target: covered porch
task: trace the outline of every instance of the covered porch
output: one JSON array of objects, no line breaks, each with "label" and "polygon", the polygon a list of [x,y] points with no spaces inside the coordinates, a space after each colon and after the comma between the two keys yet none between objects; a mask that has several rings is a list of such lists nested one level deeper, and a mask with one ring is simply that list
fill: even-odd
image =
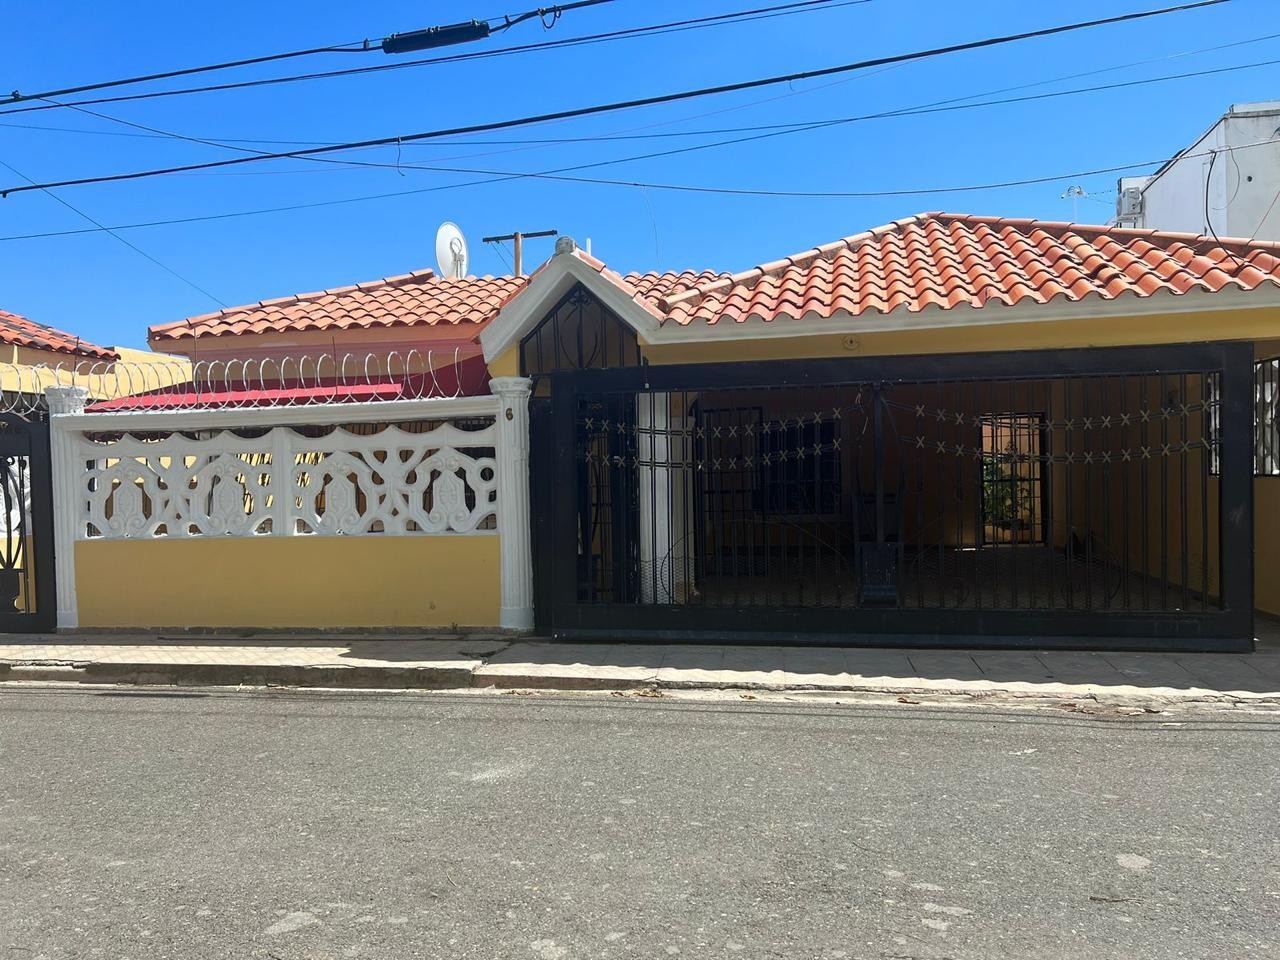
[{"label": "covered porch", "polygon": [[941,357],[910,357],[686,365],[554,374],[547,440],[573,457],[556,456],[548,501],[535,506],[543,542],[555,552],[538,605],[542,622],[556,634],[634,631],[669,638],[736,635],[867,643],[987,642],[998,645],[1109,645],[1238,650],[1252,641],[1252,347],[1213,344]]}]

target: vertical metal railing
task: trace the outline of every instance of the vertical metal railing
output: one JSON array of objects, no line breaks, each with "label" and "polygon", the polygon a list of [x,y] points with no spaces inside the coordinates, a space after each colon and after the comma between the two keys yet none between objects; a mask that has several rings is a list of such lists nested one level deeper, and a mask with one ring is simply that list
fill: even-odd
[{"label": "vertical metal railing", "polygon": [[1214,545],[1221,508],[1216,469],[1219,389],[1213,369],[993,380],[945,379],[844,382],[785,387],[607,391],[581,395],[577,407],[579,603],[738,609],[874,608],[878,609],[1183,613],[1218,609],[1222,561]]}]

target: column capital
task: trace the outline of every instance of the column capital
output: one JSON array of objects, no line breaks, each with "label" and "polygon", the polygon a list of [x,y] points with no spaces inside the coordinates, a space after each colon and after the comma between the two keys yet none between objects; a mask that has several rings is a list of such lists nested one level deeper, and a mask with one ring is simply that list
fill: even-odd
[{"label": "column capital", "polygon": [[517,377],[505,376],[491,378],[489,386],[492,394],[509,400],[517,400],[526,398],[530,396],[532,387],[532,379],[525,377]]},{"label": "column capital", "polygon": [[46,402],[51,415],[77,414],[84,413],[89,397],[88,388],[77,386],[50,386],[45,389]]}]

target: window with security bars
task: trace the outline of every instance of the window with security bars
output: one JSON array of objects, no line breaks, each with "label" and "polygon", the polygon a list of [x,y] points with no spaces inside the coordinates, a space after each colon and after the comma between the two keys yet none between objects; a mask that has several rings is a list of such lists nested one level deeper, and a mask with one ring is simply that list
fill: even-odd
[{"label": "window with security bars", "polygon": [[839,514],[841,507],[841,463],[839,421],[808,416],[774,418],[761,407],[702,410],[705,437],[703,455],[715,476],[708,481],[718,500],[732,494],[734,510],[749,508],[759,513],[802,515]]},{"label": "window with security bars", "polygon": [[1280,399],[1280,358],[1271,358],[1256,363],[1254,371],[1254,476],[1280,476],[1280,426],[1277,416]]},{"label": "window with security bars", "polygon": [[801,418],[774,423],[761,437],[760,448],[762,453],[758,499],[759,508],[770,513],[819,515],[839,513],[840,509],[840,450],[837,442],[839,422],[831,420],[801,422]]},{"label": "window with security bars", "polygon": [[[1253,431],[1254,443],[1253,457],[1255,477],[1280,477],[1280,358],[1268,358],[1255,363],[1253,399],[1254,403]],[[1210,440],[1210,469],[1212,475],[1218,476],[1220,472],[1221,413],[1220,409],[1221,387],[1219,373],[1206,377],[1205,400],[1208,433]]]},{"label": "window with security bars", "polygon": [[985,543],[1043,543],[1045,529],[1043,453],[1045,446],[1045,417],[1041,414],[1001,413],[979,417],[981,436],[981,499],[983,523],[982,538]]}]

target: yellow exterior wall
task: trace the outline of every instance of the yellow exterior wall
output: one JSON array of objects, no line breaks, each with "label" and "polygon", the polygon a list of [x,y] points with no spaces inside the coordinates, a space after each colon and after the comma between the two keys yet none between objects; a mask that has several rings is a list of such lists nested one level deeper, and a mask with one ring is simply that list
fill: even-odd
[{"label": "yellow exterior wall", "polygon": [[1262,477],[1254,479],[1254,515],[1255,607],[1261,611],[1280,616],[1280,477]]},{"label": "yellow exterior wall", "polygon": [[488,369],[491,377],[510,376],[521,376],[519,345],[513,345],[487,364]]},{"label": "yellow exterior wall", "polygon": [[496,535],[213,538],[79,541],[74,561],[81,627],[323,627],[327,628],[497,626],[500,606],[500,538]]}]

